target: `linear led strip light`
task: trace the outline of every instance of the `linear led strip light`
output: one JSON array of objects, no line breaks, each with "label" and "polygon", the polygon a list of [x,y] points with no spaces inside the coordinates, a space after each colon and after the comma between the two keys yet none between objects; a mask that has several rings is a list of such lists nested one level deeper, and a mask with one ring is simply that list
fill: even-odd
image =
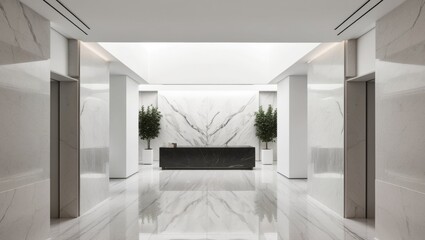
[{"label": "linear led strip light", "polygon": [[[58,13],[72,24],[82,32],[86,35],[88,35],[89,34],[85,31],[73,21],[63,13],[60,11],[54,6],[46,0],[43,0],[43,3],[44,2]],[[58,0],[55,1],[60,5],[68,12],[73,16],[82,24],[89,30],[90,30],[90,27],[83,21],[73,12],[65,5],[60,1]]]},{"label": "linear led strip light", "polygon": [[[349,28],[357,22],[380,4],[385,0],[380,0],[379,2],[374,5],[368,10],[356,19],[350,24],[342,30],[337,34],[338,36],[340,35]],[[350,19],[357,13],[367,5],[372,0],[368,0],[362,5],[348,17],[340,24],[334,29],[335,31],[337,30]]]}]

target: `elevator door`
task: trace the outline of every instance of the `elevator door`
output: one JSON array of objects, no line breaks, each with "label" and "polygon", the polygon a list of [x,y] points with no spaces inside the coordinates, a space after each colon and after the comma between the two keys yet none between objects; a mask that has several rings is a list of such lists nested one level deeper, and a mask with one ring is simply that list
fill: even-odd
[{"label": "elevator door", "polygon": [[50,208],[51,218],[59,218],[59,82],[52,80],[51,83],[51,98],[50,105],[51,109],[50,114],[50,188],[51,192],[50,197]]},{"label": "elevator door", "polygon": [[375,218],[375,81],[368,81],[367,84],[367,153],[366,151],[367,157],[367,218]]}]

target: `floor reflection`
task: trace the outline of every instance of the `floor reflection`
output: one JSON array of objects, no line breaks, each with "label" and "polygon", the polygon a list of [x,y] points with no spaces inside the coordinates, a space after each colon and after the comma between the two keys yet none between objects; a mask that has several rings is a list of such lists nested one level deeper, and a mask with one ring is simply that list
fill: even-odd
[{"label": "floor reflection", "polygon": [[141,166],[138,174],[126,180],[110,180],[111,198],[79,219],[52,221],[51,233],[53,239],[96,239],[109,240],[121,239],[138,240],[177,240],[202,239],[251,240],[358,239],[373,239],[374,232],[370,222],[345,220],[322,208],[306,194],[306,180],[289,180],[276,173],[275,166],[257,166],[253,171],[239,170],[172,170],[162,171],[156,166]]}]

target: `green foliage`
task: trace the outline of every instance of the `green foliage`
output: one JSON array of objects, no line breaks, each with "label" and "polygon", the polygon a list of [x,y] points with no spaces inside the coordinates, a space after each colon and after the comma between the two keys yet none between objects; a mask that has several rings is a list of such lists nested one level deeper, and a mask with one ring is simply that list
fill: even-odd
[{"label": "green foliage", "polygon": [[158,137],[160,129],[160,121],[162,117],[161,112],[157,110],[159,109],[158,108],[151,105],[147,107],[146,112],[144,105],[139,112],[139,137],[143,140],[147,140],[148,145],[148,149],[152,149],[150,147],[150,141],[155,138]]},{"label": "green foliage", "polygon": [[277,110],[273,109],[271,105],[269,105],[269,106],[266,113],[260,105],[258,112],[255,113],[255,119],[256,135],[260,140],[261,141],[266,143],[266,149],[268,149],[268,142],[270,142],[274,141],[277,136]]}]

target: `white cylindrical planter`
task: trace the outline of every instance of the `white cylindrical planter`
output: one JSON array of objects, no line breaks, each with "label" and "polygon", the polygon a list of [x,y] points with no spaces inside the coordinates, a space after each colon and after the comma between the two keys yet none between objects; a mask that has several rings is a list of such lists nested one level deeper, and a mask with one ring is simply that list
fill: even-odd
[{"label": "white cylindrical planter", "polygon": [[153,163],[153,149],[143,149],[142,152],[142,164],[147,165],[152,165]]},{"label": "white cylindrical planter", "polygon": [[261,160],[263,165],[272,165],[273,163],[273,149],[262,149],[261,152]]}]

